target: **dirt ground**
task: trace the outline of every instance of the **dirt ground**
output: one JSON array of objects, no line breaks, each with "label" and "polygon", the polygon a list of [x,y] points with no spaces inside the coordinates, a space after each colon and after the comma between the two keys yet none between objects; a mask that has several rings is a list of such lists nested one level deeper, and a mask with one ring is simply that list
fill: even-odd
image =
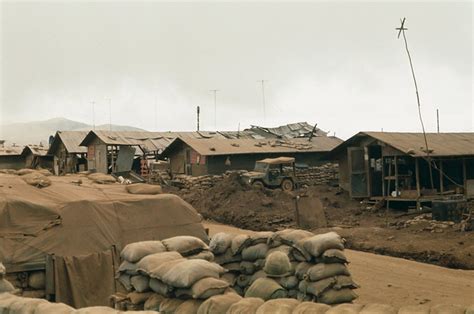
[{"label": "dirt ground", "polygon": [[[469,305],[473,303],[474,297],[474,271],[450,269],[407,260],[399,258],[385,256],[351,250],[346,250],[346,255],[350,261],[349,269],[354,279],[361,287],[355,291],[359,296],[355,303],[385,303],[397,306],[421,304],[452,304]],[[205,227],[209,229],[211,235],[218,232],[251,233],[252,231],[244,230],[233,227],[212,222],[205,222]]]},{"label": "dirt ground", "polygon": [[[307,192],[322,201],[329,229],[335,229],[348,240],[347,247],[358,250],[399,257],[446,267],[465,269],[474,269],[474,232],[459,232],[459,225],[433,224],[429,217],[425,219],[413,219],[420,215],[415,214],[409,215],[403,211],[377,209],[370,205],[351,200],[347,194],[334,187],[322,186],[309,187]],[[204,192],[189,192],[183,193],[178,190],[169,189],[165,191],[178,194],[191,204],[207,219],[249,230],[268,230],[273,231],[290,227],[296,227],[295,220],[295,206],[294,195],[277,190],[258,190],[243,186],[235,177],[230,177]]]}]

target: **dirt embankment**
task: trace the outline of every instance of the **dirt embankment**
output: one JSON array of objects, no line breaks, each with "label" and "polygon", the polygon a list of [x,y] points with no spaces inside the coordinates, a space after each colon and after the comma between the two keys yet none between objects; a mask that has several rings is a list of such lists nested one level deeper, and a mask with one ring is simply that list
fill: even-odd
[{"label": "dirt embankment", "polygon": [[[329,228],[334,228],[347,239],[347,247],[357,250],[398,257],[453,268],[474,269],[474,232],[459,232],[459,225],[435,224],[428,218],[424,219],[414,219],[417,215],[408,215],[403,212],[376,208],[350,199],[347,193],[341,193],[338,188],[326,186],[309,187],[311,194],[321,199]],[[273,231],[290,227],[296,227],[294,218],[295,208],[293,195],[277,190],[263,190],[253,189],[240,183],[237,176],[231,176],[206,191],[181,193],[177,190],[168,190],[168,192],[177,193],[192,205],[207,219],[249,230],[266,230]]]}]

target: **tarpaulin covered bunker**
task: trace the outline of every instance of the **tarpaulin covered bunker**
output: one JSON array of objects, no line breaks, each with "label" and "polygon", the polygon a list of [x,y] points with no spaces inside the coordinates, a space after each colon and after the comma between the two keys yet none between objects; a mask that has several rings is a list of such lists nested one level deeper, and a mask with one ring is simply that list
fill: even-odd
[{"label": "tarpaulin covered bunker", "polygon": [[201,218],[193,207],[177,196],[168,194],[154,195],[137,195],[127,194],[123,185],[92,185],[84,176],[82,185],[74,185],[72,177],[54,178],[51,186],[40,190],[28,185],[17,176],[1,174],[0,179],[0,257],[9,272],[15,272],[45,269],[47,280],[46,293],[60,302],[64,302],[76,307],[96,305],[107,305],[109,295],[113,294],[119,288],[114,279],[115,268],[119,265],[118,253],[126,244],[144,240],[163,239],[178,235],[192,235],[207,241],[207,236],[200,222]]}]

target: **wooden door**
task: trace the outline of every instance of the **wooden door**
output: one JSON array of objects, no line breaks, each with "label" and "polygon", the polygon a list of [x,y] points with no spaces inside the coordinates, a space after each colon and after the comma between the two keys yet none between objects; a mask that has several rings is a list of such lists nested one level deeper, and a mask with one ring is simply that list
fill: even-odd
[{"label": "wooden door", "polygon": [[368,155],[365,148],[359,147],[348,147],[348,161],[350,176],[350,196],[354,198],[362,198],[369,197],[369,187],[368,164]]}]

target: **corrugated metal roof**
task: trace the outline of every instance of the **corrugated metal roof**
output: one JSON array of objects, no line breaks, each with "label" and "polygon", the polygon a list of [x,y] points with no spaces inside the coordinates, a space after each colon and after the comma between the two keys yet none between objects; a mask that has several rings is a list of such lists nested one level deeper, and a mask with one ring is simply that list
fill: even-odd
[{"label": "corrugated metal roof", "polygon": [[23,146],[3,146],[1,147],[0,148],[0,156],[17,156],[21,155],[23,150]]},{"label": "corrugated metal roof", "polygon": [[260,140],[254,139],[202,139],[178,138],[163,152],[163,156],[166,156],[168,151],[172,149],[172,145],[181,141],[187,144],[200,154],[204,156],[221,155],[251,154],[266,153],[283,153],[312,152],[328,152],[343,141],[334,137],[314,137],[311,142],[306,139],[293,139],[289,140],[269,139]]},{"label": "corrugated metal roof", "polygon": [[[430,151],[430,155],[434,157],[451,156],[457,156],[474,155],[474,133],[426,133],[427,140]],[[422,157],[426,156],[426,148],[423,133],[406,133],[384,132],[360,132],[369,136],[370,136],[390,145],[404,153],[418,157]]]},{"label": "corrugated metal roof", "polygon": [[[251,126],[251,128],[249,131],[255,130],[259,130],[281,138],[290,138],[309,137],[312,132],[314,127],[306,122],[299,122],[297,123],[293,123],[276,127]],[[325,132],[318,128],[316,128],[315,135],[318,136],[327,136],[327,132]]]},{"label": "corrugated metal roof", "polygon": [[80,144],[85,137],[88,133],[88,131],[57,131],[48,151],[49,154],[54,154],[55,151],[60,142],[62,142],[69,154],[81,154],[87,152],[87,147],[80,146]]},{"label": "corrugated metal roof", "polygon": [[[405,154],[415,157],[426,157],[426,151],[423,133],[388,132],[359,132],[332,150],[330,154],[335,155],[341,150],[354,144],[361,138],[368,136],[387,144]],[[474,155],[474,133],[426,133],[427,140],[430,151],[430,156],[435,157],[464,156],[470,156]]]}]

